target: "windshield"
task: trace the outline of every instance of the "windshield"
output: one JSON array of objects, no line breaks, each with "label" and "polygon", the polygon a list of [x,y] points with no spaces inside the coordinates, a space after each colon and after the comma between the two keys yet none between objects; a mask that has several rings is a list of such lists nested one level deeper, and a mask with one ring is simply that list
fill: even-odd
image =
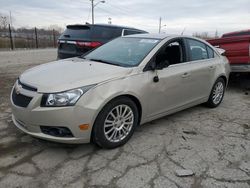
[{"label": "windshield", "polygon": [[115,39],[108,43],[96,49],[85,56],[82,58],[84,58],[95,61],[99,61],[99,62],[112,64],[120,66],[129,67],[136,66],[141,63],[141,62],[148,53],[158,44],[159,40],[157,39],[135,38],[121,37],[123,38],[119,38]]}]

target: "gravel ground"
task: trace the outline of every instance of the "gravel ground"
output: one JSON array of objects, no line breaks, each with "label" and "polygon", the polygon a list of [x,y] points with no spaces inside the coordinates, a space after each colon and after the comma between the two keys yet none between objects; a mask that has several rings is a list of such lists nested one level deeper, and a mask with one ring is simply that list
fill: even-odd
[{"label": "gravel ground", "polygon": [[[36,139],[24,134],[15,128],[11,119],[11,112],[9,104],[9,93],[14,81],[22,71],[33,66],[56,59],[56,50],[52,49],[36,50],[9,52],[0,52],[0,187],[120,187],[129,188],[138,187],[195,188],[250,188],[250,96],[246,88],[250,86],[250,80],[247,81],[241,77],[236,77],[231,81],[222,104],[217,109],[209,109],[201,105],[183,111],[146,124],[138,128],[130,141],[122,147],[111,150],[103,150],[92,144],[74,145],[59,144]],[[181,169],[192,170],[196,175],[189,177],[177,177],[175,171]]]}]

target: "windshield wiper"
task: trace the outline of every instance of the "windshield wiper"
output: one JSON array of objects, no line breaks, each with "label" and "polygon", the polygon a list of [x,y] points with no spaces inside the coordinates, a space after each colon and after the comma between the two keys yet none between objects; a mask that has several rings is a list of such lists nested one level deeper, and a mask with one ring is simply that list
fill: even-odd
[{"label": "windshield wiper", "polygon": [[122,65],[119,65],[119,64],[108,61],[107,61],[100,59],[92,59],[92,58],[88,60],[93,61],[94,61],[103,63],[113,65],[120,66]]}]

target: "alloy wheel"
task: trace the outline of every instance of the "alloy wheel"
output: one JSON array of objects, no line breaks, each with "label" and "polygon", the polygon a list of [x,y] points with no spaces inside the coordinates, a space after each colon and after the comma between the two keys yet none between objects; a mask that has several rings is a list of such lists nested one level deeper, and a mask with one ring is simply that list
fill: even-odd
[{"label": "alloy wheel", "polygon": [[121,105],[115,106],[108,114],[104,122],[104,132],[106,139],[110,141],[111,142],[119,142],[126,138],[126,137],[130,132],[134,123],[134,115],[133,110],[127,105],[123,104]]},{"label": "alloy wheel", "polygon": [[218,82],[214,87],[212,95],[212,99],[214,104],[216,105],[220,103],[223,97],[224,91],[224,86],[222,82]]}]

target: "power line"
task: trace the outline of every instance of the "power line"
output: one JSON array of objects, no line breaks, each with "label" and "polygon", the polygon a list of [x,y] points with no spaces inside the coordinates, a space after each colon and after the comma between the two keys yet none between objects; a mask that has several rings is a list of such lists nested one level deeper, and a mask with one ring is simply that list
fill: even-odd
[{"label": "power line", "polygon": [[89,21],[90,13],[91,13],[91,9],[92,9],[90,5],[89,10],[87,20],[88,21]]},{"label": "power line", "polygon": [[[105,12],[110,14],[110,15],[114,17],[113,15],[115,14],[115,15],[119,16],[123,15],[127,16],[131,16],[131,14],[129,15],[122,14],[113,12],[109,12],[111,11],[104,9],[103,7],[101,8],[99,7],[97,8]],[[153,26],[151,25],[147,25],[139,23],[136,23],[136,25],[139,25],[143,27],[148,27],[148,28]],[[129,21],[127,21],[131,24],[129,25],[134,25],[134,23],[133,23]]]},{"label": "power line", "polygon": [[108,5],[116,9],[118,9],[125,14],[131,15],[132,12],[129,11],[115,5],[109,3],[105,3]]},{"label": "power line", "polygon": [[[96,9],[98,9],[104,12],[106,12],[107,16],[112,16],[114,19],[114,15],[119,16],[133,17],[131,16],[135,14],[134,13],[133,11],[128,11],[128,10],[117,6],[109,3],[106,0],[102,7],[97,6]],[[135,23],[128,20],[127,21],[131,26],[138,25],[142,27],[148,28],[148,29],[152,28],[152,25],[147,24]],[[86,20],[89,20],[90,14],[91,9],[90,8],[88,15],[88,19]]]}]

